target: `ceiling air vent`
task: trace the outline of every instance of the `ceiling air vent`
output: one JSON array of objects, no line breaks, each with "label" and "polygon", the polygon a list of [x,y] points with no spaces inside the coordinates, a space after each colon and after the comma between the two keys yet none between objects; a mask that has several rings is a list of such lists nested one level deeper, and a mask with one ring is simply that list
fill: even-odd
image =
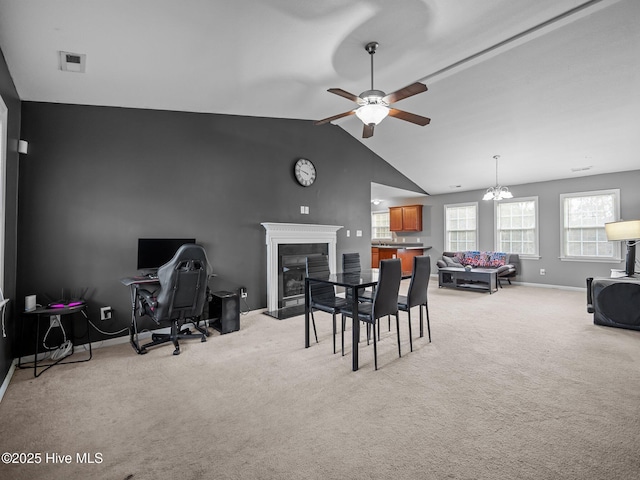
[{"label": "ceiling air vent", "polygon": [[68,52],[59,51],[60,61],[60,70],[65,71],[80,73],[84,73],[86,64],[86,55]]}]

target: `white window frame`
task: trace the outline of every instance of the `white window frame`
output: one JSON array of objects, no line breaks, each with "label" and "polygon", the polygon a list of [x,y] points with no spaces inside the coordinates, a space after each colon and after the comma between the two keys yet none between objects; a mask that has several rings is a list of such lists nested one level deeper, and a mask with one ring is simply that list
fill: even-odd
[{"label": "white window frame", "polygon": [[535,211],[534,242],[534,253],[530,254],[509,251],[504,253],[517,253],[520,258],[531,259],[539,259],[539,217],[538,196],[532,196],[530,197],[525,197],[509,199],[505,199],[494,202],[494,230],[495,236],[494,243],[495,251],[504,251],[500,246],[500,234],[501,230],[499,223],[500,216],[499,213],[500,206],[511,203],[516,203],[533,202]]},{"label": "white window frame", "polygon": [[[449,242],[448,215],[449,209],[455,208],[466,207],[474,206],[475,214],[475,246],[472,248],[467,248],[464,250],[477,250],[478,248],[479,231],[478,230],[479,224],[478,217],[479,211],[478,206],[478,202],[469,202],[465,203],[451,204],[444,205],[444,251],[459,251],[452,248]],[[473,231],[471,230],[463,230],[466,231]],[[455,230],[458,231],[463,231],[461,230]]]},{"label": "white window frame", "polygon": [[[390,228],[390,219],[389,210],[371,211],[371,236],[372,240],[391,240],[393,237]],[[385,215],[386,213],[387,219],[387,226],[388,236],[384,236],[382,237],[374,235],[374,226],[375,222],[374,220],[374,216],[379,215]]]},{"label": "white window frame", "polygon": [[[619,263],[621,261],[621,253],[620,242],[616,241],[612,242],[612,256],[606,256],[572,255],[567,255],[565,239],[565,201],[570,198],[612,195],[614,200],[614,217],[608,221],[618,221],[620,218],[620,189],[609,189],[604,190],[580,192],[561,194],[560,197],[560,249],[561,253],[560,260],[565,261],[603,262],[612,262]],[[604,231],[604,222],[601,229]]]}]

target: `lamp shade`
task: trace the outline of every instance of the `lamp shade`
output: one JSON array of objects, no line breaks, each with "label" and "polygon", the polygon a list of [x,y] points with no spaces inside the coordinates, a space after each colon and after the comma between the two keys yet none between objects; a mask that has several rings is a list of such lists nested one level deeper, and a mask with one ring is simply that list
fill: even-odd
[{"label": "lamp shade", "polygon": [[605,230],[608,241],[627,240],[631,240],[640,239],[640,220],[632,220],[630,221],[622,221],[605,223]]}]

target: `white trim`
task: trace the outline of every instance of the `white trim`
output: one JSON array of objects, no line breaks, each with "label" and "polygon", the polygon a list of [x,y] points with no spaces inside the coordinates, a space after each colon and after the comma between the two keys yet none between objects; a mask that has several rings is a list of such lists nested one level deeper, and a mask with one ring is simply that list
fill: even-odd
[{"label": "white trim", "polygon": [[586,287],[576,287],[560,285],[546,284],[534,283],[526,282],[512,281],[512,285],[519,285],[532,287],[556,289],[574,291],[586,291]]},{"label": "white trim", "polygon": [[0,402],[1,402],[7,390],[11,380],[16,368],[16,361],[14,361],[11,365],[0,388]]},{"label": "white trim", "polygon": [[5,229],[6,209],[6,157],[8,149],[8,132],[7,128],[8,116],[8,108],[0,95],[0,256],[0,290],[4,290],[5,253],[5,237],[6,233]]},{"label": "white trim", "polygon": [[278,245],[283,244],[297,244],[328,243],[329,268],[331,272],[336,272],[337,260],[337,230],[344,227],[333,225],[299,224],[287,223],[272,223],[266,222],[260,224],[266,229],[267,260],[267,311],[276,311],[278,307]]}]

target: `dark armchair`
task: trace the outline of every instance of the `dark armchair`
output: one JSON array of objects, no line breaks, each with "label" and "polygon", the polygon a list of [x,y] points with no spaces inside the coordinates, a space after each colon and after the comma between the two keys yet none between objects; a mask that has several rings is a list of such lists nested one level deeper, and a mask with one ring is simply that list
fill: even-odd
[{"label": "dark armchair", "polygon": [[[158,276],[159,288],[153,291],[139,288],[137,297],[138,315],[150,317],[158,326],[164,323],[171,323],[171,333],[152,333],[152,342],[142,345],[133,345],[139,353],[146,353],[146,348],[168,342],[172,342],[175,348],[173,354],[177,356],[180,352],[179,338],[199,337],[203,343],[208,335],[206,327],[200,327],[200,320],[207,293],[207,281],[209,273],[209,266],[206,252],[202,246],[195,244],[187,244],[181,246],[171,260],[158,269]],[[192,323],[197,333],[185,327],[185,323]],[[138,326],[133,325],[136,331]]]}]

